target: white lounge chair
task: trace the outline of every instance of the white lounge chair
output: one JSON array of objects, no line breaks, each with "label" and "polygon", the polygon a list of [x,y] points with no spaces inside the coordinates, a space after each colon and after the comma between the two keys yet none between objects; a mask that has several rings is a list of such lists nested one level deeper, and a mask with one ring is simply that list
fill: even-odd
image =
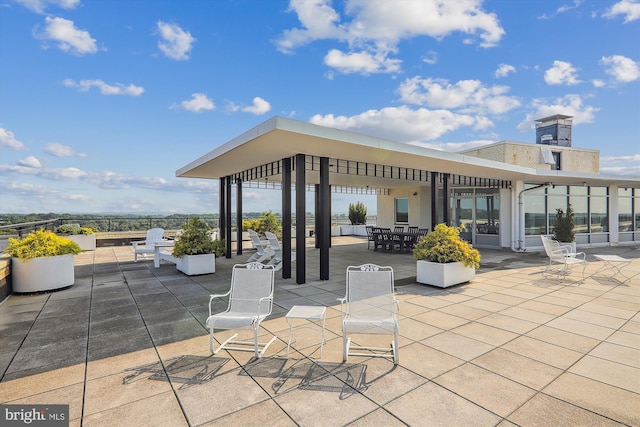
[{"label": "white lounge chair", "polygon": [[[210,350],[214,355],[222,349],[244,351],[254,351],[256,357],[261,358],[269,346],[276,339],[274,335],[268,343],[260,343],[258,339],[258,332],[260,324],[272,311],[274,287],[274,270],[272,266],[268,266],[258,262],[234,265],[232,271],[231,286],[228,293],[210,296],[209,305],[209,315],[206,324],[210,331]],[[254,342],[244,341],[234,341],[237,333],[225,341],[215,350],[214,345],[214,329],[251,329],[254,333]],[[225,311],[217,314],[212,314],[212,303],[215,298],[228,297],[228,306]]]},{"label": "white lounge chair", "polygon": [[160,228],[152,228],[147,231],[146,235],[146,239],[142,241],[137,241],[131,242],[133,246],[134,256],[134,262],[137,262],[139,256],[145,257],[149,255],[153,256],[155,252],[156,247],[156,242],[167,241],[164,237],[164,229]]},{"label": "white lounge chair", "polygon": [[[394,293],[394,275],[392,267],[383,267],[373,264],[365,264],[358,266],[348,266],[346,274],[346,297],[340,299],[342,316],[343,350],[343,361],[347,361],[349,355],[356,356],[393,358],[394,364],[398,364],[399,360],[398,340],[399,336],[399,305]],[[377,334],[392,335],[393,339],[390,348],[357,346],[351,344],[351,338],[348,334]],[[351,348],[357,352],[350,352]]]},{"label": "white lounge chair", "polygon": [[565,277],[571,273],[571,267],[575,265],[582,265],[582,278],[584,279],[584,274],[587,262],[585,252],[573,252],[573,247],[570,245],[563,244],[555,240],[550,236],[546,236],[542,235],[541,237],[546,253],[549,258],[549,263],[543,271],[543,276],[556,275],[558,279]]},{"label": "white lounge chair", "polygon": [[248,232],[251,238],[252,244],[256,251],[246,262],[260,262],[262,263],[271,259],[275,254],[275,252],[269,246],[259,239],[258,233],[253,230],[249,229]]},{"label": "white lounge chair", "polygon": [[[282,247],[275,234],[271,232],[266,231],[264,235],[268,238],[270,248],[274,251],[274,257],[269,261],[269,265],[273,265],[276,271],[280,270],[282,267],[283,256]],[[291,256],[291,260],[295,261],[296,257],[296,253],[292,250]]]}]

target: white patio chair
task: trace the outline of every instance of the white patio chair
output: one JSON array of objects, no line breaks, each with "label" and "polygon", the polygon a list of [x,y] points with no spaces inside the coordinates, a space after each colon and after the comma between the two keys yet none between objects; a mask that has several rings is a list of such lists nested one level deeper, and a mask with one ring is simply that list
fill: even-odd
[{"label": "white patio chair", "polygon": [[246,262],[264,262],[269,260],[276,254],[269,246],[259,239],[258,233],[253,230],[249,229],[248,232],[251,238],[252,244],[256,251]]},{"label": "white patio chair", "polygon": [[[205,324],[210,330],[210,350],[214,355],[222,349],[244,351],[254,351],[256,357],[261,358],[269,346],[276,339],[274,335],[268,343],[259,343],[258,333],[260,324],[272,311],[274,288],[274,268],[258,262],[234,265],[232,271],[231,286],[228,293],[210,296],[209,305],[209,316]],[[214,349],[214,329],[249,329],[254,331],[254,341],[235,341],[237,333],[219,345],[218,349]],[[215,298],[228,297],[228,308],[223,312],[212,315],[212,303]]]},{"label": "white patio chair", "polygon": [[134,262],[137,262],[139,256],[145,257],[149,255],[153,256],[155,251],[155,246],[156,242],[166,241],[163,236],[164,236],[164,229],[160,228],[152,228],[147,231],[146,235],[146,239],[142,241],[137,241],[131,242],[133,247],[134,255]]},{"label": "white patio chair", "polygon": [[[392,267],[384,267],[373,264],[365,264],[358,266],[348,266],[346,273],[346,297],[340,299],[342,316],[343,348],[343,361],[347,361],[349,355],[356,356],[393,358],[394,364],[398,364],[399,360],[398,340],[399,336],[399,305],[394,293],[394,275]],[[357,346],[351,344],[350,334],[375,334],[394,335],[390,348]],[[351,352],[352,348],[356,352]]]},{"label": "white patio chair", "polygon": [[545,278],[548,275],[557,275],[557,278],[560,279],[570,274],[572,265],[582,265],[582,279],[585,278],[584,274],[587,262],[585,252],[574,253],[571,245],[564,245],[554,239],[550,236],[546,236],[542,235],[541,237],[546,253],[549,258],[549,263],[542,273]]},{"label": "white patio chair", "polygon": [[[264,235],[268,238],[270,248],[274,251],[274,255],[268,264],[273,265],[276,271],[280,270],[282,267],[283,256],[282,247],[275,234],[271,232],[266,231]],[[292,262],[296,260],[296,252],[292,250],[291,257]]]}]

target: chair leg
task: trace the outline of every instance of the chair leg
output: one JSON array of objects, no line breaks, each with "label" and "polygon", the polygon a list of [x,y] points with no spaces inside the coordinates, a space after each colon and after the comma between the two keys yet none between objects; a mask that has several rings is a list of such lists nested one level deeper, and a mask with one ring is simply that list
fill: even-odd
[{"label": "chair leg", "polygon": [[394,363],[395,365],[399,364],[399,342],[398,335],[396,334],[394,335],[393,348],[393,357]]},{"label": "chair leg", "polygon": [[348,359],[348,352],[350,344],[351,338],[347,338],[347,337],[343,335],[343,362],[346,362]]}]

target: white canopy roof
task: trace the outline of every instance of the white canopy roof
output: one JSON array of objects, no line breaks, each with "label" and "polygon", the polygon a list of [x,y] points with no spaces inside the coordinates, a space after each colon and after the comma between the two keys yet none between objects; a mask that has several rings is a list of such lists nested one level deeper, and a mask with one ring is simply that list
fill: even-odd
[{"label": "white canopy roof", "polygon": [[[551,170],[542,170],[506,164],[462,154],[446,152],[392,141],[276,116],[262,123],[177,170],[175,176],[182,177],[215,179],[231,175],[299,154],[380,165],[508,181],[522,180],[529,183],[541,183],[550,182],[555,184],[605,186],[614,185],[640,188],[640,177],[568,172]],[[403,181],[396,178],[374,177],[342,173],[331,175],[331,184],[360,187],[367,186],[385,188],[416,184],[412,181]],[[306,179],[308,184],[318,183],[318,173],[307,172]],[[279,182],[281,177],[277,174],[268,178],[274,182]]]}]

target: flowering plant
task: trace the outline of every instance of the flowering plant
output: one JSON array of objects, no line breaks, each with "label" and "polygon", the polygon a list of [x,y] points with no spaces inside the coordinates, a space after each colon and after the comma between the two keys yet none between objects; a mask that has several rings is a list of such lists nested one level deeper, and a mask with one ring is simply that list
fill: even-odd
[{"label": "flowering plant", "polygon": [[425,260],[433,262],[442,263],[462,262],[464,266],[478,268],[480,267],[480,253],[469,243],[461,239],[459,229],[445,224],[438,224],[433,231],[424,236],[414,247],[413,253],[416,260]]},{"label": "flowering plant", "polygon": [[19,259],[25,263],[34,258],[55,256],[80,253],[81,249],[76,243],[66,238],[61,237],[50,231],[43,230],[39,230],[30,233],[25,237],[21,239],[9,238],[9,245],[3,250],[10,256]]}]

